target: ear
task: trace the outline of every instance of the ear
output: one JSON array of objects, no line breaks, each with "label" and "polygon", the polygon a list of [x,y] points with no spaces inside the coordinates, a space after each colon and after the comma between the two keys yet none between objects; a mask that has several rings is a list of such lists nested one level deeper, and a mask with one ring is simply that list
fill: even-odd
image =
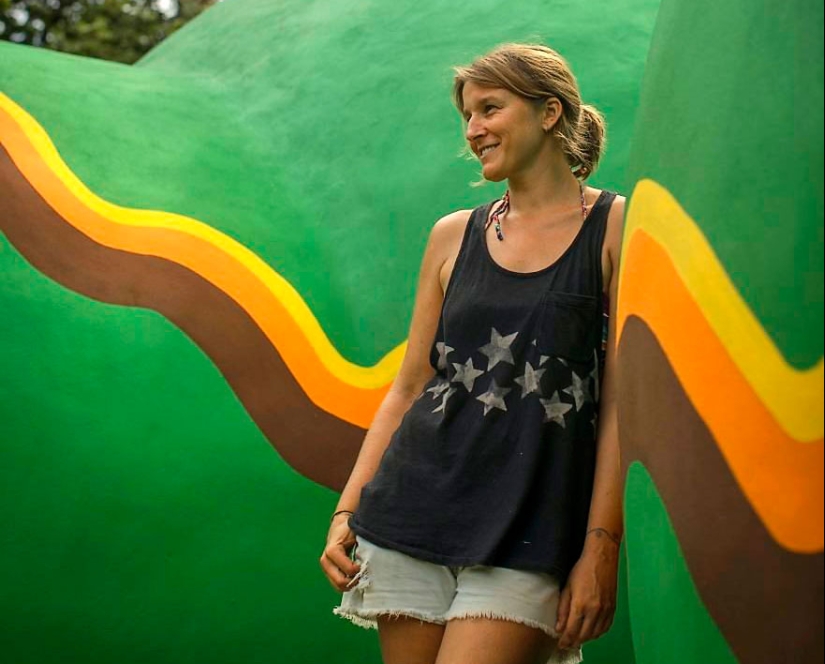
[{"label": "ear", "polygon": [[557,97],[549,97],[544,103],[542,108],[543,112],[542,125],[545,132],[548,134],[559,121],[562,115],[563,109],[561,102]]}]

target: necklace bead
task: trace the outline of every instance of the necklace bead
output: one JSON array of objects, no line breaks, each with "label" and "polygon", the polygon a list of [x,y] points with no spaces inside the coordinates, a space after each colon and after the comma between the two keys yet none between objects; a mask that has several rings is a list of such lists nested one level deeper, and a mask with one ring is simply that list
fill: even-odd
[{"label": "necklace bead", "polygon": [[[500,242],[504,240],[504,236],[501,227],[501,218],[510,210],[510,195],[508,189],[504,195],[501,202],[485,225],[485,230],[488,228],[491,222],[495,222],[494,227],[497,238]],[[582,222],[586,221],[587,215],[587,207],[585,198],[583,184],[579,182],[580,199],[582,211]]]}]

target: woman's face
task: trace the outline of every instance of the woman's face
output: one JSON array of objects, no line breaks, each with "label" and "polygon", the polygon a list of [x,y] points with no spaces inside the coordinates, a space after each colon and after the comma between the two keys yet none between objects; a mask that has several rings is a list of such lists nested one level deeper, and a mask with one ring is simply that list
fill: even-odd
[{"label": "woman's face", "polygon": [[484,87],[468,81],[463,88],[464,118],[467,124],[465,136],[471,149],[482,164],[482,174],[486,180],[498,182],[518,174],[530,168],[547,148],[548,140],[544,130],[545,114],[541,107],[505,89]]}]

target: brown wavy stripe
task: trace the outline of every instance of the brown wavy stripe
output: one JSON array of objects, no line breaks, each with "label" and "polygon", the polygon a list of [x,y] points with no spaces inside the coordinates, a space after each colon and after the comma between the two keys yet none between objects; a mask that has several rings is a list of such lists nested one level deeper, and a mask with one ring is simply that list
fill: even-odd
[{"label": "brown wavy stripe", "polygon": [[212,359],[263,433],[286,462],[309,479],[336,490],[343,487],[353,464],[365,432],[317,408],[305,395],[274,348],[248,314],[224,293],[190,270],[164,259],[133,254],[102,246],[76,230],[49,207],[19,172],[6,151],[0,147],[0,230],[34,267],[67,288],[102,302],[151,309],[163,315],[186,334]]},{"label": "brown wavy stripe", "polygon": [[640,318],[630,317],[619,345],[620,383],[620,425],[624,473],[632,461],[640,460],[651,474],[663,498],[697,589],[710,613],[742,663],[823,662],[823,555],[798,555],[776,546],[738,487],[710,433],[688,399],[655,335]]}]

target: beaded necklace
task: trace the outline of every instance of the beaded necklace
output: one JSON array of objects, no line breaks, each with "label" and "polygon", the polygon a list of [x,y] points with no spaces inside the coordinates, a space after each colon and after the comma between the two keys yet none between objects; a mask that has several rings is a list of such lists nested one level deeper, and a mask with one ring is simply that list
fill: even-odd
[{"label": "beaded necklace", "polygon": [[[485,225],[485,230],[487,230],[492,222],[495,222],[495,229],[496,235],[499,241],[504,241],[504,236],[501,229],[501,218],[510,210],[510,194],[508,189],[505,193],[499,205],[487,221]],[[581,182],[579,182],[580,197],[583,223],[587,216],[587,208],[584,194],[584,190]]]}]

